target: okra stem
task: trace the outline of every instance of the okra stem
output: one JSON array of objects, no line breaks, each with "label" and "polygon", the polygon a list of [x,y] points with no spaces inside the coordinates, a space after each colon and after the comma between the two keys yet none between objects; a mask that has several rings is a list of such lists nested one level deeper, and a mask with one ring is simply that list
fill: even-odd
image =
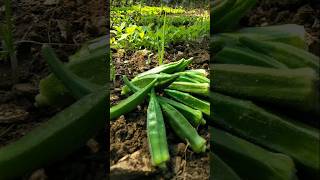
[{"label": "okra stem", "polygon": [[42,47],[42,53],[44,57],[49,65],[51,69],[51,70],[54,74],[63,84],[71,93],[74,97],[74,98],[79,99],[88,94],[89,94],[99,87],[89,82],[84,80],[77,76],[64,66],[61,61],[60,61],[52,48],[46,45]]},{"label": "okra stem", "polygon": [[134,92],[134,93],[140,90],[140,88],[139,88],[132,83],[130,81],[127,77],[126,75],[121,76],[123,77],[123,80],[126,86],[128,86],[128,88]]},{"label": "okra stem", "polygon": [[111,120],[129,112],[135,108],[136,108],[136,106],[142,102],[149,92],[154,86],[157,81],[157,79],[155,79],[147,86],[143,88],[139,91],[130,96],[126,99],[122,101],[118,104],[110,108],[110,120]]}]

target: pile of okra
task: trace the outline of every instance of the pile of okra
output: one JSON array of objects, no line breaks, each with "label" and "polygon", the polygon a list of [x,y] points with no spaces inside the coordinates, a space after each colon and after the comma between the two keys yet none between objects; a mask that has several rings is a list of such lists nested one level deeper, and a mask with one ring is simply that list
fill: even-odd
[{"label": "pile of okra", "polygon": [[130,81],[126,76],[122,76],[125,84],[122,88],[122,95],[133,94],[110,109],[110,120],[114,119],[132,110],[146,99],[148,99],[147,120],[147,133],[152,165],[160,167],[166,167],[166,163],[170,158],[167,141],[166,128],[165,124],[168,124],[175,133],[181,140],[186,142],[194,152],[199,153],[206,151],[206,140],[198,134],[197,129],[200,126],[206,124],[204,117],[210,115],[210,103],[202,99],[209,95],[209,81],[206,70],[202,69],[185,70],[188,65],[192,62],[192,58],[188,59],[182,59],[178,61],[158,66],[143,73],[139,74]]}]

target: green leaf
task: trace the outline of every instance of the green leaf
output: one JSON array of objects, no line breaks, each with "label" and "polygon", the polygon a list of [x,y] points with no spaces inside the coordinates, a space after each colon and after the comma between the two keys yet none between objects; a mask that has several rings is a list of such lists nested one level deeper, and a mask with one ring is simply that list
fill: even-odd
[{"label": "green leaf", "polygon": [[132,26],[126,28],[126,30],[125,30],[128,35],[132,35],[135,31],[137,27],[136,25],[132,25]]}]

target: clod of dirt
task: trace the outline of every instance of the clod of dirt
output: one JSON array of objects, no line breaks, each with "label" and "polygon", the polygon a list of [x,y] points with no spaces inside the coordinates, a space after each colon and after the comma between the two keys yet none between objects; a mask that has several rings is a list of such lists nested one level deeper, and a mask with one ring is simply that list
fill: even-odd
[{"label": "clod of dirt", "polygon": [[20,84],[15,84],[12,88],[13,92],[14,92],[19,95],[35,95],[37,92],[37,88],[33,85],[29,83],[22,83]]},{"label": "clod of dirt", "polygon": [[140,176],[146,176],[156,172],[156,170],[151,164],[149,156],[144,151],[140,150],[137,151],[131,154],[129,154],[120,159],[115,165],[111,166],[110,171],[110,179],[113,180],[128,180],[132,179],[137,178]]},{"label": "clod of dirt", "polygon": [[89,148],[92,153],[98,153],[100,149],[100,144],[94,139],[89,139],[86,144]]},{"label": "clod of dirt", "polygon": [[172,154],[175,155],[184,155],[186,150],[186,145],[184,143],[180,143],[178,144],[173,147]]},{"label": "clod of dirt", "polygon": [[45,0],[44,3],[44,5],[54,5],[58,4],[60,0]]},{"label": "clod of dirt", "polygon": [[22,122],[28,118],[29,113],[22,108],[13,104],[3,104],[1,105],[0,106],[0,123],[11,123]]},{"label": "clod of dirt", "polygon": [[209,61],[210,60],[210,56],[208,51],[206,50],[201,50],[203,49],[199,50],[195,52],[192,54],[194,58],[193,62],[197,64],[204,64],[204,63]]}]

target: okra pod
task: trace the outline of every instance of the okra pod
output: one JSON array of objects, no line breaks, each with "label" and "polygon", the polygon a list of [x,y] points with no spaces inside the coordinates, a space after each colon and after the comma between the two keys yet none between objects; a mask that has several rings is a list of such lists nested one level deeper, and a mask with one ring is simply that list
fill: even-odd
[{"label": "okra pod", "polygon": [[84,43],[78,51],[74,54],[68,57],[70,62],[76,60],[76,61],[80,58],[87,56],[92,56],[90,55],[94,54],[99,51],[104,52],[102,53],[106,54],[109,52],[105,49],[108,47],[108,43],[107,39],[109,39],[109,35],[105,35],[88,41]]},{"label": "okra pod", "polygon": [[211,26],[211,30],[215,33],[222,32],[229,30],[237,25],[240,19],[256,4],[256,0],[237,0],[233,6],[233,9],[232,9],[225,14],[222,18],[216,20],[216,18],[213,22]]},{"label": "okra pod", "polygon": [[210,139],[212,152],[216,154],[223,159],[223,161],[229,165],[241,178],[248,180],[292,180],[296,179],[296,172],[295,165],[292,159],[287,155],[278,153],[274,153],[263,148],[231,134],[216,128],[210,127],[210,135],[212,138]]},{"label": "okra pod", "polygon": [[193,74],[194,73],[189,73],[185,75],[201,83],[210,83],[210,79],[208,79],[208,78],[201,75]]},{"label": "okra pod", "polygon": [[184,60],[184,62],[177,67],[174,72],[177,72],[184,71],[186,67],[192,63],[193,57],[190,58],[186,60]]},{"label": "okra pod", "polygon": [[18,178],[32,171],[50,164],[69,155],[77,149],[85,145],[85,143],[105,126],[105,118],[107,114],[107,102],[108,94],[106,88],[108,87],[102,87],[102,88],[86,96],[81,99],[57,114],[46,122],[37,127],[18,140],[0,148],[0,179],[2,180]]},{"label": "okra pod", "polygon": [[199,83],[181,82],[174,82],[167,88],[177,90],[184,92],[192,93],[193,94],[197,94],[203,96],[208,96],[209,94],[209,84],[207,83]]},{"label": "okra pod", "polygon": [[182,72],[178,72],[182,74],[181,75],[189,74],[189,73],[197,75],[202,75],[200,76],[207,77],[208,76],[208,72],[204,69],[189,69],[191,70],[186,70]]},{"label": "okra pod", "polygon": [[[172,74],[161,73],[157,74],[151,74],[147,75],[137,78],[137,77],[131,80],[132,84],[139,88],[142,88],[146,86],[155,79],[157,78],[158,80],[156,84],[154,85],[158,88],[162,88],[167,86],[177,79],[180,76],[177,74]],[[129,93],[130,93],[130,88],[126,85],[122,87],[121,95],[125,95]]]},{"label": "okra pod", "polygon": [[214,64],[213,77],[214,85],[210,88],[216,92],[220,92],[225,94],[257,101],[271,103],[278,106],[289,107],[302,111],[319,115],[319,94],[317,88],[317,83],[319,82],[319,78],[314,70],[310,68],[286,69],[278,69],[244,65],[218,64]]},{"label": "okra pod", "polygon": [[167,103],[171,105],[182,113],[189,121],[192,125],[196,127],[203,123],[203,119],[202,112],[198,110],[192,108],[176,101],[169,99],[165,97],[160,97],[159,95],[158,100],[161,102]]},{"label": "okra pod", "polygon": [[212,39],[210,43],[210,49],[214,50],[214,52],[218,52],[216,51],[222,48],[220,47],[239,45],[238,37],[246,37],[254,39],[260,41],[266,41],[279,42],[294,46],[301,49],[307,49],[306,40],[306,32],[304,26],[300,25],[292,24],[285,24],[283,25],[278,25],[263,27],[253,27],[243,28],[237,31],[230,33],[220,33],[215,35]]},{"label": "okra pod", "polygon": [[[77,76],[84,80],[88,81],[101,87],[107,83],[108,83],[108,79],[105,75],[105,68],[106,66],[105,59],[110,57],[105,50],[101,49],[101,50],[92,52],[88,55],[82,56],[77,56],[69,57],[69,62],[63,65]],[[68,89],[64,86],[62,82],[52,73],[46,77],[41,80],[39,84],[39,94],[35,98],[35,102],[37,106],[50,106],[62,108],[73,103],[75,100]]]},{"label": "okra pod", "polygon": [[114,119],[120,116],[129,112],[135,108],[136,108],[137,105],[141,103],[150,91],[154,86],[157,81],[157,78],[150,83],[150,84],[143,88],[139,91],[130,96],[126,99],[122,101],[118,104],[110,108],[110,120]]},{"label": "okra pod", "polygon": [[184,75],[180,75],[176,80],[176,82],[188,82],[197,83],[201,83],[189,77]]},{"label": "okra pod", "polygon": [[207,115],[210,116],[210,103],[197,98],[193,96],[188,93],[181,92],[176,90],[165,89],[165,93],[176,100],[185,104],[188,105],[188,106],[201,111],[202,112]]},{"label": "okra pod", "polygon": [[150,98],[149,105],[147,111],[147,134],[149,145],[149,150],[151,155],[152,163],[153,165],[161,167],[165,167],[166,165],[165,163],[170,159],[167,142],[165,126],[163,117],[160,105],[157,99],[155,91],[152,89],[150,94]]},{"label": "okra pod", "polygon": [[246,48],[239,46],[235,46],[231,47],[225,47],[219,52],[215,55],[214,59],[215,63],[230,64],[238,64],[249,65],[267,67],[282,69],[283,68],[287,69],[288,67],[284,64],[277,61],[277,60],[270,56],[252,50],[248,48]]},{"label": "okra pod", "polygon": [[82,79],[74,74],[62,64],[62,63],[58,58],[53,49],[46,45],[44,45],[42,49],[42,53],[44,57],[49,65],[51,69],[51,70],[58,79],[61,80],[64,85],[71,93],[74,97],[74,98],[79,99],[88,94],[89,94],[99,87],[99,86],[96,85]]},{"label": "okra pod", "polygon": [[162,73],[166,73],[170,74],[176,72],[177,68],[182,68],[182,67],[184,64],[185,63],[185,59],[181,59],[181,60],[174,62],[158,66],[149,70],[144,72],[137,75],[136,78],[139,78],[146,75]]},{"label": "okra pod", "polygon": [[275,42],[260,41],[252,39],[252,38],[245,37],[241,37],[240,36],[239,41],[246,46],[256,51],[267,54],[273,57],[280,62],[286,65],[290,68],[297,68],[310,67],[314,69],[315,71],[319,71],[320,65],[319,57],[308,52],[308,51],[289,45],[283,43]]},{"label": "okra pod", "polygon": [[[222,19],[224,15],[226,15],[229,11],[233,9],[233,5],[235,4],[237,0],[224,0],[215,6],[211,7],[210,19],[213,19],[214,21],[215,22],[220,20],[218,19]],[[211,27],[212,30],[215,27]]]},{"label": "okra pod", "polygon": [[217,155],[211,152],[209,153],[210,161],[210,179],[213,180],[217,179],[218,180],[241,180],[241,179],[228,164],[227,164]]},{"label": "okra pod", "polygon": [[180,112],[173,107],[167,103],[163,102],[160,102],[161,107],[166,118],[174,132],[183,140],[185,141],[185,140],[189,143],[192,150],[197,153],[204,152],[205,152],[206,148],[206,140],[199,135],[196,130]]},{"label": "okra pod", "polygon": [[[205,124],[206,122],[203,118],[202,113],[201,111],[190,108],[190,107],[183,104],[170,99],[164,97],[158,96],[158,101],[161,101],[169,104],[173,106],[179,110],[184,116],[188,117],[189,122],[196,127],[201,124]],[[137,87],[132,84],[124,74],[123,79],[125,83],[132,91],[136,92],[140,90],[141,89]]]},{"label": "okra pod", "polygon": [[[235,98],[217,93],[211,92],[210,97],[210,102],[214,108],[213,111],[214,115],[212,118],[213,122],[222,126],[233,133],[267,148],[274,151],[289,155],[296,161],[298,170],[302,169],[302,171],[316,179],[318,179],[317,174],[320,170],[320,164],[319,155],[320,149],[319,145],[320,139],[320,135],[319,130],[292,120],[286,119],[271,113],[249,101]],[[294,139],[294,144],[289,140]]]}]

